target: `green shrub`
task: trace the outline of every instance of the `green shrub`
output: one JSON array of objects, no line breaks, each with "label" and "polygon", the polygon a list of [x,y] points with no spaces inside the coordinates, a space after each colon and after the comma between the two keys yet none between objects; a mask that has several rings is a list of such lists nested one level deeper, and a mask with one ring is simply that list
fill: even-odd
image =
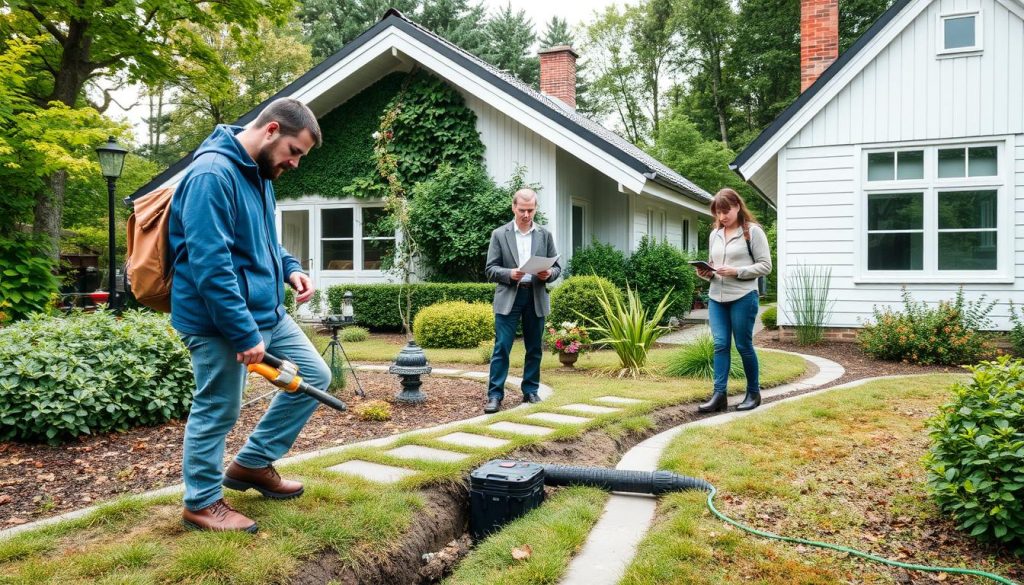
[{"label": "green shrub", "polygon": [[602,293],[600,300],[604,314],[599,320],[590,319],[591,330],[594,334],[594,343],[607,345],[613,349],[619,359],[618,377],[626,375],[637,377],[645,370],[649,351],[657,339],[669,330],[660,324],[667,307],[668,297],[663,297],[651,315],[642,304],[637,293],[627,286],[625,304],[620,298],[610,298]]},{"label": "green shrub", "polygon": [[[713,379],[714,375],[713,361],[714,357],[714,341],[710,334],[700,335],[693,343],[684,346],[670,356],[668,364],[665,369],[665,373],[672,376],[689,377],[695,377],[705,379]],[[729,374],[729,378],[741,378],[744,374],[741,358],[733,346],[732,348]]]},{"label": "green shrub", "polygon": [[381,400],[372,400],[358,405],[353,409],[359,419],[365,421],[373,421],[382,422],[391,420],[392,416],[391,406],[388,402]]},{"label": "green shrub", "polygon": [[494,347],[494,339],[487,339],[489,340],[482,341],[477,345],[481,364],[489,364],[493,355]]},{"label": "green shrub", "polygon": [[1012,326],[1008,334],[1011,343],[1014,351],[1019,356],[1024,355],[1024,315],[1018,315],[1015,305],[1011,300],[1009,304],[1009,315]]},{"label": "green shrub", "polygon": [[831,277],[831,267],[827,266],[796,264],[786,279],[786,287],[787,293],[785,310],[795,328],[797,343],[801,345],[813,345],[823,340],[825,324],[829,321],[835,301],[830,293]]},{"label": "green shrub", "polygon": [[[367,285],[342,285],[332,286],[327,289],[327,296],[330,309],[333,313],[340,314],[340,305],[343,294],[347,291],[353,292],[353,306],[355,319],[360,325],[373,329],[397,330],[403,327],[399,312],[399,301],[402,285],[396,284],[369,284]],[[494,295],[495,285],[490,283],[465,283],[461,284],[433,283],[418,283],[409,285],[412,297],[412,320],[422,308],[446,301],[456,301],[492,303]],[[404,294],[401,295],[401,307],[405,307]]]},{"label": "green shrub", "polygon": [[1024,362],[1003,356],[996,361],[982,363],[969,369],[974,373],[970,384],[956,383],[953,387],[953,400],[941,407],[938,414],[928,422],[932,444],[924,460],[929,492],[943,511],[952,515],[960,528],[977,537],[1002,543],[1019,555],[1024,553]]},{"label": "green shrub", "polygon": [[975,301],[965,302],[962,286],[953,301],[940,301],[937,307],[932,308],[922,301],[914,301],[905,287],[902,292],[904,312],[897,312],[887,307],[882,309],[874,307],[874,323],[867,323],[858,334],[858,341],[864,351],[879,359],[924,364],[958,365],[976,362],[987,350],[984,335],[978,330],[991,325],[987,316],[996,302],[985,303],[985,294]]},{"label": "green shrub", "polygon": [[296,307],[295,294],[294,289],[286,285],[285,290],[284,306],[287,313],[291,316],[295,316],[297,305]]},{"label": "green shrub", "polygon": [[551,312],[546,321],[553,326],[559,326],[564,322],[580,321],[584,319],[597,320],[604,314],[600,301],[600,297],[602,290],[611,302],[617,299],[621,302],[622,295],[619,289],[609,280],[603,277],[590,275],[591,276],[572,276],[553,289],[550,296]]},{"label": "green shrub", "polygon": [[761,315],[761,321],[763,326],[767,329],[777,329],[777,307],[773,306],[765,310]]},{"label": "green shrub", "polygon": [[23,318],[33,313],[46,311],[53,295],[58,289],[58,282],[52,272],[52,262],[48,256],[48,248],[43,238],[21,233],[16,233],[5,236],[0,234],[0,313],[4,314],[0,320],[0,325],[7,320],[15,320]]},{"label": "green shrub", "polygon": [[687,263],[687,255],[667,242],[660,242],[645,236],[638,247],[627,262],[627,279],[638,295],[643,307],[655,307],[664,297],[668,299],[667,309],[663,316],[667,319],[671,315],[684,315],[692,306],[693,291],[697,277],[694,270]]},{"label": "green shrub", "polygon": [[89,314],[76,312],[64,317],[33,316],[6,328],[0,338],[0,360],[5,366],[0,372],[0,440],[45,441],[53,444],[82,435],[123,430],[142,425],[154,425],[187,415],[194,387],[189,353],[169,324],[167,316],[148,312],[127,311],[119,319],[104,310]]},{"label": "green shrub", "polygon": [[596,275],[606,278],[621,290],[626,287],[626,257],[624,253],[610,244],[602,243],[594,237],[590,245],[575,251],[570,261],[567,274],[571,276],[583,276]]},{"label": "green shrub", "polygon": [[490,304],[478,303],[468,303],[461,301],[442,302],[423,309],[416,315],[413,327],[414,336],[417,343],[424,348],[476,348],[482,341],[492,338],[494,334],[494,313]]},{"label": "green shrub", "polygon": [[353,343],[366,341],[369,337],[369,330],[363,327],[357,326],[343,328],[339,335],[340,341],[346,343],[352,342]]}]

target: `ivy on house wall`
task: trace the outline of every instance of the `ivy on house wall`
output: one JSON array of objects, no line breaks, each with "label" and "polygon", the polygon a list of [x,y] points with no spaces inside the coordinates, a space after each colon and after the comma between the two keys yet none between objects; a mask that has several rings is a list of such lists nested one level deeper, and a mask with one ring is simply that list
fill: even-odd
[{"label": "ivy on house wall", "polygon": [[461,94],[437,77],[418,70],[411,73],[394,73],[384,77],[319,120],[323,136],[323,145],[305,157],[299,169],[282,177],[275,186],[278,199],[291,199],[311,195],[330,197],[383,197],[385,185],[377,172],[373,151],[375,141],[373,135],[379,128],[382,115],[392,107],[393,101],[405,84],[404,105],[393,126],[394,137],[389,145],[398,161],[398,171],[402,181],[409,186],[429,178],[443,161],[458,165],[469,163],[481,164],[484,146],[476,129],[476,114],[467,107]]}]

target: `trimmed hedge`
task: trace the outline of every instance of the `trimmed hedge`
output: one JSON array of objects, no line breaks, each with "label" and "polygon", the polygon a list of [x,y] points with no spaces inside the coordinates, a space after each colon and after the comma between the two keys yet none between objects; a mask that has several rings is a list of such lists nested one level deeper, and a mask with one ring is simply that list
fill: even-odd
[{"label": "trimmed hedge", "polygon": [[626,287],[626,268],[627,260],[625,254],[610,244],[603,243],[594,237],[589,245],[574,252],[569,264],[568,275],[575,276],[583,276],[596,275],[606,278],[622,291]]},{"label": "trimmed hedge", "polygon": [[665,295],[669,295],[669,305],[665,313],[665,322],[671,316],[681,316],[688,312],[692,306],[693,292],[698,277],[687,262],[688,258],[686,253],[664,241],[659,241],[644,235],[639,246],[627,261],[626,274],[630,285],[637,293],[644,308],[652,312]]},{"label": "trimmed hedge", "polygon": [[[329,287],[327,291],[328,302],[333,313],[340,313],[340,305],[342,297],[346,291],[351,291],[353,295],[354,316],[358,324],[371,329],[397,330],[403,326],[399,312],[399,301],[404,310],[405,298],[400,284],[369,284],[367,285],[338,285]],[[460,301],[485,303],[489,305],[493,302],[493,298],[496,285],[491,283],[417,283],[409,285],[412,297],[412,321],[421,309],[445,301]]]},{"label": "trimmed hedge", "polygon": [[761,314],[761,322],[766,329],[772,330],[777,328],[777,307],[770,307]]},{"label": "trimmed hedge", "polygon": [[0,360],[5,366],[0,372],[0,440],[41,441],[56,444],[78,436],[158,424],[187,415],[194,388],[189,352],[171,327],[167,316],[144,311],[127,311],[118,319],[105,310],[92,313],[75,312],[65,317],[35,315],[7,327],[0,336]]},{"label": "trimmed hedge", "polygon": [[476,348],[481,342],[494,337],[494,314],[490,304],[478,303],[469,303],[462,301],[449,301],[423,308],[416,316],[413,329],[416,342],[423,348]]},{"label": "trimmed hedge", "polygon": [[551,306],[551,312],[547,319],[548,324],[558,328],[563,322],[576,322],[580,324],[589,326],[590,322],[583,318],[579,314],[591,319],[599,321],[603,319],[605,315],[600,302],[600,291],[603,290],[614,307],[616,297],[620,303],[623,299],[621,292],[612,281],[600,276],[572,276],[553,289],[550,296]]}]

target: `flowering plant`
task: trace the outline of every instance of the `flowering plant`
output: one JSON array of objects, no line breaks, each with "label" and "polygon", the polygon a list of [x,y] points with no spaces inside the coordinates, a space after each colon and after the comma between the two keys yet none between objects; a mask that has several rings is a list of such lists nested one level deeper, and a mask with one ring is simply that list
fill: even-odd
[{"label": "flowering plant", "polygon": [[589,334],[585,327],[579,325],[575,322],[563,322],[559,328],[549,327],[545,336],[545,341],[548,347],[552,352],[557,353],[561,352],[582,354],[589,349],[589,345],[591,341]]}]

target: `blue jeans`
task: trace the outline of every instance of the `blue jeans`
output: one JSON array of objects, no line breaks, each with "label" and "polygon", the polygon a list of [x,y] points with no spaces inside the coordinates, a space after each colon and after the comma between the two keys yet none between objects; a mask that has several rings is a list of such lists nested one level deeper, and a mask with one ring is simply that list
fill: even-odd
[{"label": "blue jeans", "polygon": [[747,393],[759,393],[759,365],[757,356],[753,346],[753,330],[758,313],[759,301],[757,291],[752,291],[739,299],[729,302],[719,302],[711,299],[709,305],[710,326],[714,342],[714,392],[726,394],[729,370],[731,365],[731,338],[735,339],[736,348],[741,358],[747,383]]},{"label": "blue jeans", "polygon": [[495,314],[495,340],[493,353],[491,358],[488,387],[488,399],[502,400],[504,396],[504,388],[509,368],[509,356],[519,322],[522,322],[524,343],[526,351],[524,366],[522,389],[524,396],[537,393],[539,387],[540,369],[543,354],[542,341],[545,320],[543,316],[537,316],[534,308],[532,289],[520,287],[517,291],[516,297],[509,315]]},{"label": "blue jeans", "polygon": [[[247,374],[246,366],[236,361],[236,351],[225,337],[204,336],[179,333],[190,352],[196,386],[190,413],[185,427],[182,470],[185,486],[184,504],[189,510],[196,511],[211,505],[222,497],[223,465],[226,436],[238,420]],[[265,468],[287,453],[298,434],[319,403],[305,394],[279,392],[234,460],[241,465],[250,468]],[[291,317],[287,316],[272,328],[260,331],[267,352],[296,364],[304,380],[319,389],[327,389],[331,379],[330,370],[312,344]]]}]

